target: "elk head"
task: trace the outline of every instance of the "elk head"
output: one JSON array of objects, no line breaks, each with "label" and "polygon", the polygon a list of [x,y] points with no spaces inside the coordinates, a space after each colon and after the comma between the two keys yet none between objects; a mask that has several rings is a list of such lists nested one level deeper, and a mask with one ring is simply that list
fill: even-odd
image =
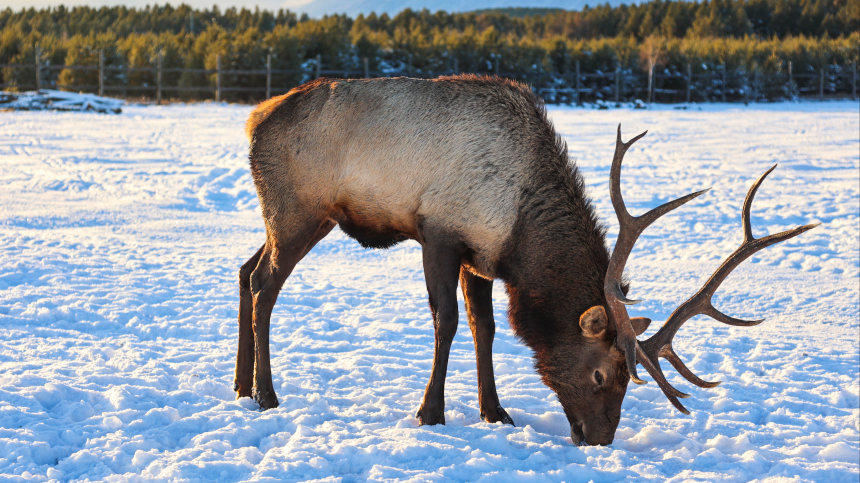
[{"label": "elk head", "polygon": [[[575,444],[606,445],[611,443],[620,420],[622,403],[625,395],[629,377],[624,354],[615,345],[616,333],[603,306],[594,306],[579,317],[580,338],[557,345],[551,359],[539,362],[539,369],[546,384],[555,391],[569,422],[571,438]],[[651,321],[642,317],[634,317],[630,320],[637,334],[643,333]]]},{"label": "elk head", "polygon": [[558,394],[571,426],[571,436],[574,443],[607,444],[611,442],[620,419],[620,409],[626,390],[628,378],[639,384],[646,383],[637,375],[636,364],[641,364],[655,380],[670,402],[685,415],[690,413],[677,399],[690,396],[676,389],[668,383],[659,365],[658,358],[662,357],[668,360],[682,376],[699,387],[712,388],[720,383],[701,380],[687,368],[672,348],[672,339],[682,324],[697,314],[704,314],[729,325],[750,326],[760,324],[763,320],[746,321],[727,316],[712,306],[711,297],[732,270],[757,251],[814,228],[817,224],[807,225],[757,239],[752,236],[750,213],[753,198],[764,179],[776,166],[769,169],[751,186],[744,203],[742,213],[744,240],[740,247],[725,260],[699,291],[675,310],[656,334],[644,341],[636,339],[648,328],[649,319],[629,316],[626,307],[640,301],[628,299],[622,286],[623,268],[634,244],[644,229],[664,214],[708,191],[702,190],[662,205],[638,217],[630,216],[624,204],[620,190],[620,173],[623,156],[632,144],[648,132],[643,133],[626,143],[622,142],[619,124],[615,151],[610,174],[610,196],[621,228],[604,279],[605,305],[592,306],[579,318],[582,340],[578,353],[568,364],[568,374],[575,374],[576,384],[548,383]]}]

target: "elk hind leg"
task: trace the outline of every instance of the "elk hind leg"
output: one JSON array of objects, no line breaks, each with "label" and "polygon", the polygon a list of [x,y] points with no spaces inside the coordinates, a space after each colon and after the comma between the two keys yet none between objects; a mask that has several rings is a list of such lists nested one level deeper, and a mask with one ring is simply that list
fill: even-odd
[{"label": "elk hind leg", "polygon": [[253,303],[252,315],[255,351],[255,358],[252,396],[263,410],[277,407],[279,404],[272,383],[269,346],[269,330],[271,314],[279,292],[284,283],[296,265],[334,226],[334,222],[327,220],[321,221],[316,220],[294,225],[285,239],[270,235],[250,280]]},{"label": "elk hind leg", "polygon": [[238,346],[234,378],[234,389],[237,393],[238,398],[251,396],[255,355],[253,325],[253,301],[250,288],[251,274],[258,264],[265,247],[264,244],[239,270],[240,299],[238,321],[239,327]]},{"label": "elk hind leg", "polygon": [[481,420],[492,423],[500,422],[514,426],[514,422],[500,404],[496,389],[492,359],[492,348],[495,331],[492,302],[492,280],[487,280],[473,274],[463,267],[460,273],[460,283],[464,298],[468,321],[473,337],[476,351],[478,382],[478,395]]}]

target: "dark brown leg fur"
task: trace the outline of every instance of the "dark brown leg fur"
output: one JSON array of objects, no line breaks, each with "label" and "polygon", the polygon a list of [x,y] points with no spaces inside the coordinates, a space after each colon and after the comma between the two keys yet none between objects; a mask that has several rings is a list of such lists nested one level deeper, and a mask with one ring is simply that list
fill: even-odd
[{"label": "dark brown leg fur", "polygon": [[478,382],[478,394],[481,418],[485,421],[493,423],[498,422],[514,425],[513,421],[500,404],[496,390],[492,359],[492,347],[495,330],[492,303],[492,281],[477,276],[461,267],[460,284],[464,297],[468,321],[473,337],[476,351]]},{"label": "dark brown leg fur", "polygon": [[296,227],[284,241],[271,236],[264,247],[257,265],[250,278],[250,286],[253,303],[252,315],[254,339],[255,355],[252,395],[263,410],[277,407],[279,404],[272,384],[269,347],[269,329],[271,314],[281,288],[297,263],[312,249],[315,244],[331,231],[334,226],[333,221],[328,220],[321,222],[317,221],[301,223],[281,223],[281,227]]},{"label": "dark brown leg fur", "polygon": [[253,327],[253,301],[250,286],[250,280],[251,274],[258,264],[264,249],[265,244],[239,270],[240,301],[238,318],[239,328],[238,346],[234,380],[234,389],[237,393],[237,398],[251,396],[255,355]]},{"label": "dark brown leg fur", "polygon": [[445,424],[444,411],[444,386],[451,343],[456,332],[458,321],[458,312],[456,292],[460,261],[462,254],[459,248],[444,244],[444,240],[451,239],[442,234],[432,235],[425,232],[425,242],[423,248],[423,261],[426,285],[428,290],[430,305],[434,320],[435,342],[433,367],[421,407],[416,415],[421,425]]}]

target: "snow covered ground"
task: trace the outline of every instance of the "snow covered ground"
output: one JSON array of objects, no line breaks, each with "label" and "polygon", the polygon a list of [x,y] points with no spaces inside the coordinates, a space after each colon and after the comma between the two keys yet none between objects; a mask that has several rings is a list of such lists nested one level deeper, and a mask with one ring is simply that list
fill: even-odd
[{"label": "snow covered ground", "polygon": [[387,251],[368,251],[336,230],[313,250],[287,281],[272,318],[273,381],[282,406],[262,413],[250,399],[236,400],[231,389],[237,332],[237,269],[265,239],[248,164],[242,125],[251,107],[209,104],[127,108],[118,117],[88,113],[18,112],[0,114],[0,480],[5,481],[589,481],[858,481],[860,469],[860,386],[858,336],[860,264],[860,104],[853,102],[737,106],[709,105],[684,111],[657,105],[652,111],[551,108],[551,115],[582,170],[603,220],[617,230],[606,188],[616,125],[621,121],[625,139],[649,129],[627,156],[621,186],[633,214],[693,190],[711,186],[715,189],[647,229],[628,263],[633,297],[646,299],[632,313],[655,318],[650,335],[741,241],[740,208],[749,184],[775,162],[781,164],[760,189],[752,211],[756,236],[812,222],[824,223],[813,231],[761,252],[734,272],[714,298],[715,306],[736,317],[769,319],[754,328],[732,328],[701,317],[689,322],[677,335],[675,347],[698,375],[724,384],[709,390],[693,387],[666,365],[670,382],[691,393],[686,417],[672,408],[655,383],[629,387],[616,440],[610,447],[574,447],[559,403],[534,372],[529,350],[513,337],[505,317],[506,298],[497,282],[495,364],[500,399],[519,427],[486,424],[479,420],[474,352],[469,328],[463,319],[453,345],[446,389],[447,426],[418,427],[414,416],[430,371],[433,338],[418,245],[409,241]]}]

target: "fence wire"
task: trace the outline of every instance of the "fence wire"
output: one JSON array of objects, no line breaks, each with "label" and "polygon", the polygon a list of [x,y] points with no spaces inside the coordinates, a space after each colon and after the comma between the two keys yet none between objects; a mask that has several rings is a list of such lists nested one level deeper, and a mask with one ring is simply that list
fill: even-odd
[{"label": "fence wire", "polygon": [[[642,72],[619,69],[613,72],[580,72],[578,61],[573,72],[548,73],[538,70],[531,72],[475,72],[475,74],[496,75],[527,83],[549,104],[615,103],[644,102],[676,103],[691,102],[752,102],[808,99],[857,98],[858,74],[857,65],[828,65],[815,72],[793,73],[790,61],[781,72],[771,73],[734,69],[718,66],[710,71],[693,73],[689,64],[685,72],[657,71]],[[253,102],[288,92],[292,88],[319,77],[347,78],[390,77],[404,76],[422,78],[430,78],[458,73],[454,70],[435,72],[408,68],[397,71],[371,71],[365,60],[363,70],[326,70],[318,58],[312,69],[272,69],[270,57],[263,69],[240,70],[220,68],[220,57],[217,69],[161,68],[160,57],[153,67],[106,66],[102,57],[98,65],[0,64],[0,70],[8,81],[0,84],[1,89],[17,91],[52,89],[92,93],[160,102],[166,98],[186,100],[207,100]],[[60,80],[62,71],[84,71],[88,79],[97,82],[82,84],[63,84]]]}]

